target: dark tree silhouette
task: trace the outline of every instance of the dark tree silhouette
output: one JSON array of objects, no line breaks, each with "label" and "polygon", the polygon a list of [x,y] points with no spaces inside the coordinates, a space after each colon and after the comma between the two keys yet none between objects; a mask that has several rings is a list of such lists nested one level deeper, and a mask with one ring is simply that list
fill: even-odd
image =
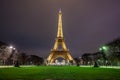
[{"label": "dark tree silhouette", "polygon": [[[113,41],[106,44],[104,45],[108,47],[108,51],[107,49],[108,53],[105,54],[107,54],[106,58],[107,56],[108,61],[112,63],[114,65],[119,65],[120,63],[120,38],[118,38],[114,40]],[[104,53],[105,53],[105,52],[104,51]]]},{"label": "dark tree silhouette", "polygon": [[16,61],[15,62],[14,66],[16,67],[20,67],[19,61],[18,60]]},{"label": "dark tree silhouette", "polygon": [[18,58],[19,61],[21,65],[24,65],[28,62],[26,60],[28,56],[26,53],[19,53]]},{"label": "dark tree silhouette", "polygon": [[44,59],[41,57],[35,55],[31,55],[27,58],[27,62],[29,62],[29,64],[38,65],[42,65],[44,63]]},{"label": "dark tree silhouette", "polygon": [[99,67],[98,62],[97,64],[97,60],[96,62],[95,60],[94,67]]},{"label": "dark tree silhouette", "polygon": [[80,59],[78,58],[74,58],[74,60],[76,64],[76,66],[79,66],[80,64]]},{"label": "dark tree silhouette", "polygon": [[93,57],[91,53],[86,53],[82,55],[83,63],[84,65],[88,65],[89,61],[91,63],[93,59],[92,60]]},{"label": "dark tree silhouette", "polygon": [[5,65],[7,64],[7,60],[8,60],[13,51],[12,47],[11,49],[10,46],[8,44],[0,41],[0,60],[4,61],[1,63]]}]

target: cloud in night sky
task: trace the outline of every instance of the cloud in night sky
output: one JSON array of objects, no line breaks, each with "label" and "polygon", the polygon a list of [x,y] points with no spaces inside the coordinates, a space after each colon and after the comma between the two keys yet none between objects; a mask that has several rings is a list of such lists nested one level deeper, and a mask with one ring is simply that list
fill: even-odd
[{"label": "cloud in night sky", "polygon": [[63,28],[65,40],[67,46],[70,50],[71,54],[75,57],[79,56],[84,53],[88,52],[92,53],[98,51],[98,48],[102,45],[118,37],[120,37],[120,0],[1,0],[0,3],[0,40],[3,41],[8,42],[14,45],[19,49],[25,51],[29,54],[38,54],[36,55],[47,57],[51,49],[54,45],[55,40],[57,33],[57,23],[58,17],[57,13],[60,8],[62,9],[63,17]]}]

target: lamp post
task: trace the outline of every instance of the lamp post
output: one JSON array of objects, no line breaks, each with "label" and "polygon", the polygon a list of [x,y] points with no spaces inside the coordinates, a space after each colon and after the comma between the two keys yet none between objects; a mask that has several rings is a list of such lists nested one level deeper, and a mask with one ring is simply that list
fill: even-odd
[{"label": "lamp post", "polygon": [[107,47],[105,46],[103,46],[100,48],[99,49],[102,54],[104,61],[105,66],[107,64],[107,60],[106,55]]},{"label": "lamp post", "polygon": [[14,46],[9,46],[10,53],[13,54],[14,54],[14,53],[16,49],[17,48],[12,47]]},{"label": "lamp post", "polygon": [[11,45],[9,47],[10,54],[8,60],[10,60],[11,61],[12,59],[12,64],[14,64],[15,60],[15,54],[17,50],[16,49],[16,48]]},{"label": "lamp post", "polygon": [[16,53],[17,53],[16,47],[15,49],[13,46],[8,47],[11,49],[11,54],[13,57],[14,53],[16,56],[16,58],[14,55],[13,62],[14,67],[19,67],[18,57],[19,56],[15,54]]}]

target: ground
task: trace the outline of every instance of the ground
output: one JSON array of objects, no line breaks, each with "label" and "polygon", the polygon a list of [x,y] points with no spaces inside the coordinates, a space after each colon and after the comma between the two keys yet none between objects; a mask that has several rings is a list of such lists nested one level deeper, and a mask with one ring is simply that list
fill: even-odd
[{"label": "ground", "polygon": [[14,67],[4,68],[0,68],[0,80],[120,80],[120,69],[112,68],[101,68],[85,67],[69,66],[33,66],[31,67],[22,67],[18,68]]}]

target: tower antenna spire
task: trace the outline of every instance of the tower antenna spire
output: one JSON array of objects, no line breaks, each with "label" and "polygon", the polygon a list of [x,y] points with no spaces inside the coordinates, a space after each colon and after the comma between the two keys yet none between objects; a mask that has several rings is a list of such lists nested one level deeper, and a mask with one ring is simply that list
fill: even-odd
[{"label": "tower antenna spire", "polygon": [[62,14],[61,9],[59,9],[58,18],[58,28],[57,37],[63,37],[63,33],[62,26]]}]

